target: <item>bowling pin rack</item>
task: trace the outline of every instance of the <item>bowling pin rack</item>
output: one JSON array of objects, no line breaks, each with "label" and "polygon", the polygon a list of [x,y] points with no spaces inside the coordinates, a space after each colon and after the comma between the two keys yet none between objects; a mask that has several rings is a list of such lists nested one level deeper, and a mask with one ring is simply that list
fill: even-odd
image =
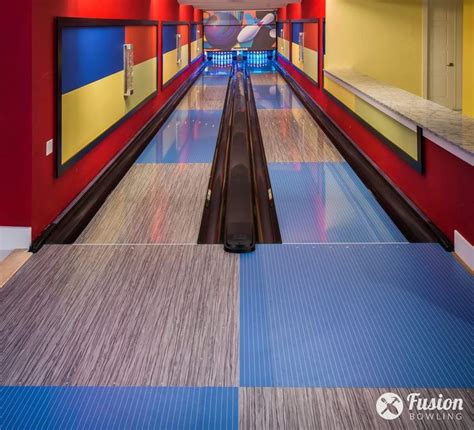
[{"label": "bowling pin rack", "polygon": [[229,51],[206,51],[205,54],[207,60],[218,66],[231,66],[234,62],[241,61],[247,62],[248,65],[254,67],[264,66],[268,64],[268,61],[275,60],[275,50],[233,50]]}]

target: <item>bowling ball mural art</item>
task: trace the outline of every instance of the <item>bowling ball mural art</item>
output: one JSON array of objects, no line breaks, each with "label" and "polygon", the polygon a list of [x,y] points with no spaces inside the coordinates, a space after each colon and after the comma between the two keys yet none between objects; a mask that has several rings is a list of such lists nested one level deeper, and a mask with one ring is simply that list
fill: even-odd
[{"label": "bowling ball mural art", "polygon": [[205,45],[205,49],[231,50],[236,45],[238,36],[239,36],[241,29],[240,22],[232,13],[224,12],[216,12],[207,19],[204,27]]},{"label": "bowling ball mural art", "polygon": [[212,12],[204,12],[204,48],[207,50],[229,50],[233,49],[256,50],[273,50],[276,46],[276,13],[273,11],[247,11]]}]

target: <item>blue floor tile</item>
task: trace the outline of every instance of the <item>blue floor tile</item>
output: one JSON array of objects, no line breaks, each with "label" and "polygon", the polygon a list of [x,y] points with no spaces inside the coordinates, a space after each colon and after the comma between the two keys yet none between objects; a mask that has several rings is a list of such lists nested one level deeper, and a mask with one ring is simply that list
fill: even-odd
[{"label": "blue floor tile", "polygon": [[255,253],[240,256],[240,386],[328,387],[472,387],[474,383],[472,364],[473,303],[474,291],[473,279],[454,257],[435,244],[362,245],[260,245]]},{"label": "blue floor tile", "polygon": [[336,243],[407,242],[403,235],[347,163],[269,163],[269,170],[283,243]]},{"label": "blue floor tile", "polygon": [[171,116],[146,148],[137,161],[138,164],[147,163],[212,163],[213,158],[218,135],[222,111],[196,110],[176,110]]},{"label": "blue floor tile", "polygon": [[144,387],[2,387],[1,391],[2,405],[2,429],[8,430],[19,429],[88,429],[238,429],[238,388]]}]

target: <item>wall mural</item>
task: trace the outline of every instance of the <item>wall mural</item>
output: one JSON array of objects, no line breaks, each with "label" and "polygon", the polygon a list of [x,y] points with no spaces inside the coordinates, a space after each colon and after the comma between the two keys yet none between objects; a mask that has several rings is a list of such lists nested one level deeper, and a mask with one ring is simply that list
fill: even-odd
[{"label": "wall mural", "polygon": [[128,21],[69,18],[57,18],[57,120],[57,174],[59,175],[81,158],[121,122],[131,115],[157,93],[157,22],[143,21]]},{"label": "wall mural", "polygon": [[204,48],[207,50],[230,50],[234,49],[255,50],[270,50],[276,48],[276,12],[271,10],[265,11],[243,10],[241,11],[232,11],[204,12]]}]

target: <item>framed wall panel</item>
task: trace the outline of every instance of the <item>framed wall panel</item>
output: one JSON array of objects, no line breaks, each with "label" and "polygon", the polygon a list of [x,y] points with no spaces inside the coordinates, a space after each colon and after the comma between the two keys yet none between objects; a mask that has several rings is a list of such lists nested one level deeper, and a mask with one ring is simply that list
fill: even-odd
[{"label": "framed wall panel", "polygon": [[317,85],[319,82],[319,73],[320,69],[319,64],[319,20],[315,19],[313,20],[301,20],[291,21],[291,63]]},{"label": "framed wall panel", "polygon": [[203,36],[203,23],[191,23],[190,32],[191,32],[190,37],[191,42],[190,51],[191,52],[190,56],[191,62],[193,62],[200,58],[203,54],[204,43]]},{"label": "framed wall panel", "polygon": [[190,56],[190,27],[188,23],[184,22],[164,22],[162,29],[162,85],[165,86],[172,82],[172,80],[188,68]]},{"label": "framed wall panel", "polygon": [[291,32],[290,21],[278,21],[277,24],[277,46],[278,54],[282,57],[288,61],[290,61],[291,57]]},{"label": "framed wall panel", "polygon": [[57,175],[59,176],[105,138],[110,132],[157,94],[158,87],[157,63],[158,59],[158,21],[113,20],[68,18],[57,18],[57,86],[56,90],[57,102],[57,137]]}]

